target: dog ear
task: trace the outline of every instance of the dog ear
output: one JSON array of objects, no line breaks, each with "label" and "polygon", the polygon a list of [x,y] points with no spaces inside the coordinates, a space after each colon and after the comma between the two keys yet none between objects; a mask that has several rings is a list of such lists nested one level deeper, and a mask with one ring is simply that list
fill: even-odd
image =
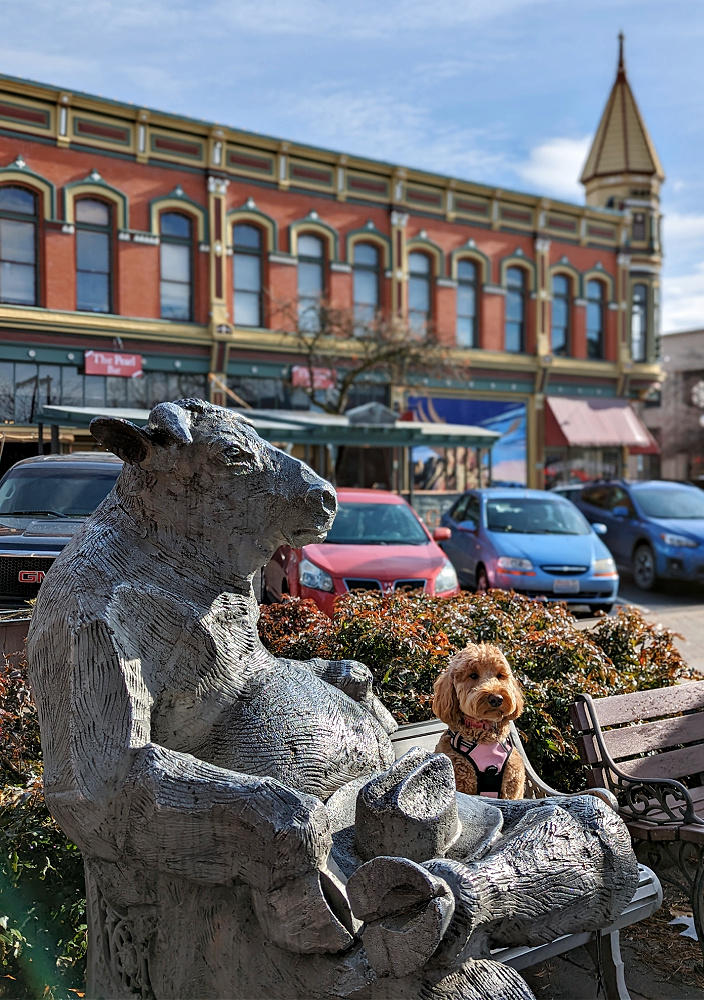
[{"label": "dog ear", "polygon": [[508,721],[514,721],[520,716],[524,708],[524,701],[522,687],[512,671],[510,674],[513,691],[513,698],[515,705],[514,710],[508,718]]},{"label": "dog ear", "polygon": [[437,677],[434,687],[433,712],[437,717],[452,729],[458,727],[461,721],[461,712],[450,669],[448,668]]}]

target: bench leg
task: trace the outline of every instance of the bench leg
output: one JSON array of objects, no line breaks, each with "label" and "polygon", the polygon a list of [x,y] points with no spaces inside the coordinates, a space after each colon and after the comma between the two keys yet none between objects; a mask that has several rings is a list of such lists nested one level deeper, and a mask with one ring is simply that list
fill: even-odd
[{"label": "bench leg", "polygon": [[594,936],[586,946],[602,979],[607,1000],[630,1000],[624,976],[624,965],[621,957],[619,937],[619,931],[617,930],[601,936],[600,946]]},{"label": "bench leg", "polygon": [[695,873],[692,884],[691,899],[694,925],[701,951],[704,956],[704,849],[700,849]]}]

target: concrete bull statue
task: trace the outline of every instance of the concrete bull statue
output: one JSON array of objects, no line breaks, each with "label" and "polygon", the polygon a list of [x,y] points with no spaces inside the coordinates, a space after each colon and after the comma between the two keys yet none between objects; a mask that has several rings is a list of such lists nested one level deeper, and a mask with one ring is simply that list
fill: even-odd
[{"label": "concrete bull statue", "polygon": [[638,882],[627,831],[610,807],[588,795],[547,802],[506,802],[456,795],[450,760],[416,748],[396,763],[389,735],[395,723],[373,694],[369,669],[356,661],[291,661],[274,658],[259,642],[252,578],[279,545],[320,541],[337,511],[334,490],[306,466],[263,441],[242,417],[198,399],[156,405],[144,430],[122,420],[98,418],[92,434],[126,463],[114,489],[59,557],[39,592],[28,644],[31,681],[40,716],[47,805],[85,857],[89,945],[87,995],[93,1000],[138,997],[154,1000],[353,997],[359,1000],[525,998],[533,996],[516,972],[488,959],[492,946],[546,941],[574,930],[601,927],[623,909]]}]

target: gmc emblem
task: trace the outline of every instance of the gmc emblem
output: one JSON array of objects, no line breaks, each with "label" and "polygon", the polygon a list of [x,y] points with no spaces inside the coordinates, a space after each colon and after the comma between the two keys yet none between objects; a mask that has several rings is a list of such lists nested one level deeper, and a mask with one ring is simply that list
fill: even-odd
[{"label": "gmc emblem", "polygon": [[45,571],[37,570],[20,570],[18,577],[19,583],[28,584],[41,584],[45,576]]}]

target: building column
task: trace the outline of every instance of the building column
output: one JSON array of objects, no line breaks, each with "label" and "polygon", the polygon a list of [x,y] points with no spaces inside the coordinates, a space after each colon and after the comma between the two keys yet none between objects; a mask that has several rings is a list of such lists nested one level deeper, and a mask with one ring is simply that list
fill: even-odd
[{"label": "building column", "polygon": [[229,180],[216,176],[208,176],[209,226],[210,243],[209,250],[209,297],[210,301],[209,314],[209,328],[213,343],[211,354],[210,373],[215,378],[209,378],[210,400],[218,405],[226,405],[226,397],[222,387],[225,383],[233,328],[229,320],[226,281],[226,242],[225,237],[226,215],[226,196]]},{"label": "building column", "polygon": [[391,223],[391,238],[392,242],[391,267],[392,307],[391,312],[393,316],[404,322],[407,320],[408,309],[407,296],[407,265],[406,242],[406,230],[409,218],[407,213],[393,210],[390,217]]},{"label": "building column", "polygon": [[619,364],[625,364],[631,361],[630,340],[629,306],[630,302],[629,277],[630,256],[625,253],[618,253],[617,258],[616,299],[618,306],[618,313],[617,324],[618,350],[617,357]]},{"label": "building column", "polygon": [[551,300],[551,292],[549,272],[549,254],[551,243],[549,239],[538,237],[535,241],[536,267],[536,353],[539,357],[543,357],[551,353],[550,326],[550,313],[549,304]]},{"label": "building column", "polygon": [[545,395],[541,393],[534,393],[530,396],[527,406],[527,432],[526,453],[527,475],[527,487],[534,489],[543,489],[545,481]]}]

